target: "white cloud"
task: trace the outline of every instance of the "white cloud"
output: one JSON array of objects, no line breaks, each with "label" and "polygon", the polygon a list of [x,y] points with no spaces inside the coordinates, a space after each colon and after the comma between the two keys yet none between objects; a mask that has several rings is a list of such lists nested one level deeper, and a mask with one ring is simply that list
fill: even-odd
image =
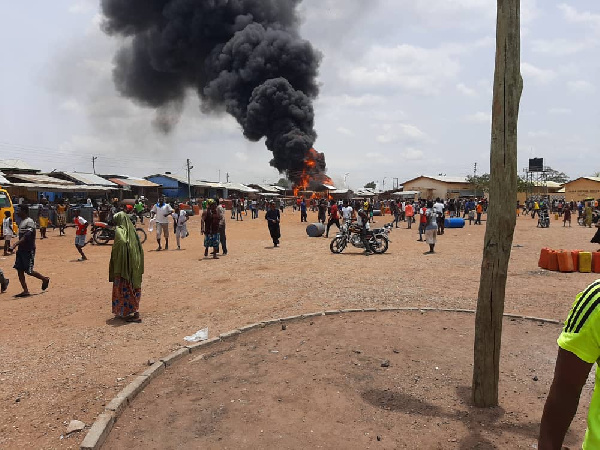
[{"label": "white cloud", "polygon": [[401,153],[402,157],[407,160],[414,160],[412,161],[420,160],[424,159],[424,155],[423,151],[410,147],[406,149]]},{"label": "white cloud", "polygon": [[528,137],[533,138],[546,138],[551,136],[551,133],[548,131],[544,130],[541,130],[537,131],[529,131],[527,134]]},{"label": "white cloud", "polygon": [[355,133],[347,128],[346,128],[342,126],[336,128],[336,131],[338,131],[338,133],[348,136],[355,136]]},{"label": "white cloud", "polygon": [[551,108],[549,111],[550,114],[557,115],[570,115],[572,114],[572,110],[568,108],[564,108],[556,107],[555,108]]},{"label": "white cloud", "polygon": [[245,162],[249,160],[249,156],[245,153],[241,152],[237,152],[236,151],[235,156],[239,161]]},{"label": "white cloud", "polygon": [[595,47],[599,44],[598,40],[592,39],[588,39],[583,41],[569,40],[562,38],[556,38],[558,39],[543,40],[539,39],[531,41],[532,49],[535,53],[540,53],[551,56],[563,56],[572,55]]},{"label": "white cloud", "polygon": [[595,86],[591,83],[585,80],[576,80],[567,82],[567,86],[569,90],[574,93],[585,93],[587,94],[596,92]]},{"label": "white cloud", "polygon": [[92,1],[88,0],[79,0],[69,6],[68,12],[72,14],[83,14],[91,12],[96,9],[96,5]]},{"label": "white cloud", "polygon": [[550,69],[542,69],[524,61],[521,65],[521,72],[525,82],[532,80],[538,84],[548,84],[556,78],[556,72]]},{"label": "white cloud", "polygon": [[491,123],[491,113],[482,112],[479,112],[469,115],[464,118],[465,121],[471,123]]},{"label": "white cloud", "polygon": [[318,98],[317,103],[321,105],[344,107],[347,106],[357,107],[374,106],[379,106],[386,103],[385,97],[377,95],[369,94],[358,96],[353,96],[346,94],[342,95],[336,96],[322,96]]},{"label": "white cloud", "polygon": [[460,83],[456,85],[456,89],[461,93],[467,96],[471,97],[475,97],[477,96],[477,92],[473,89],[468,87],[464,84]]},{"label": "white cloud", "polygon": [[573,23],[584,24],[590,25],[600,31],[600,14],[595,14],[588,11],[581,12],[569,5],[564,3],[557,6],[563,13],[566,20]]},{"label": "white cloud", "polygon": [[359,65],[341,71],[340,77],[357,86],[362,86],[388,88],[393,87],[424,94],[434,94],[440,92],[446,81],[456,77],[460,70],[460,64],[455,56],[456,50],[446,47],[431,49],[404,44],[392,47],[373,46]]},{"label": "white cloud", "polygon": [[414,125],[408,124],[397,124],[388,123],[384,124],[379,124],[374,126],[382,131],[382,133],[376,136],[376,141],[381,144],[389,144],[401,142],[401,143],[420,142],[430,141],[431,139],[424,132]]}]

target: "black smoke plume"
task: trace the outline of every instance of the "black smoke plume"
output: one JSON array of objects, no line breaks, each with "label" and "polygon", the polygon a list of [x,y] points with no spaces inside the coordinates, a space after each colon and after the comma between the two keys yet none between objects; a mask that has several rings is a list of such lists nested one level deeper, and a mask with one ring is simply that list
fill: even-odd
[{"label": "black smoke plume", "polygon": [[[115,58],[114,79],[116,87],[121,94],[143,105],[157,109],[156,126],[167,133],[177,122],[177,115],[189,90],[194,89],[200,99],[202,111],[225,111],[234,117],[241,126],[247,139],[257,141],[265,137],[267,147],[273,154],[271,165],[297,182],[315,140],[313,101],[318,94],[317,77],[321,54],[298,35],[299,22],[296,9],[301,0],[101,0],[104,19],[103,28],[108,34],[127,37]],[[325,160],[320,153],[320,169],[325,170]]]}]

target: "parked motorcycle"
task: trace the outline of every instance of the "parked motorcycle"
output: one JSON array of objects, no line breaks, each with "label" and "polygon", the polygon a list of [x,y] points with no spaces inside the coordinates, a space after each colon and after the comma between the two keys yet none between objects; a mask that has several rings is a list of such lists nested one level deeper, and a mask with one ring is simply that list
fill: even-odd
[{"label": "parked motorcycle", "polygon": [[[349,243],[357,248],[365,248],[361,236],[361,227],[355,223],[344,223],[330,244],[330,249],[332,253],[341,254]],[[382,228],[373,229],[367,231],[367,238],[374,253],[378,254],[382,254],[386,252],[388,248],[390,240],[388,236],[393,227],[393,223],[388,223]]]},{"label": "parked motorcycle", "polygon": [[[94,242],[99,245],[105,245],[115,238],[115,226],[104,222],[94,222],[92,229],[92,237]],[[147,235],[144,229],[136,227],[135,230],[141,244],[143,244],[147,239]],[[135,215],[129,215],[130,218],[135,225],[137,218]]]}]

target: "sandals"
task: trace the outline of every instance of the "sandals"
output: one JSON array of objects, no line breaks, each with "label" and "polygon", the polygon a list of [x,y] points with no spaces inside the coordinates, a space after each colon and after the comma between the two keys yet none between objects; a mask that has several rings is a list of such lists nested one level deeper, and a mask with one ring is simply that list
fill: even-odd
[{"label": "sandals", "polygon": [[139,313],[135,313],[135,314],[125,317],[124,320],[129,323],[141,323],[142,321],[141,316],[140,318]]},{"label": "sandals", "polygon": [[48,288],[50,280],[49,278],[46,278],[43,282],[41,287],[44,292],[47,288]]},{"label": "sandals", "polygon": [[31,293],[27,292],[22,292],[20,293],[15,295],[14,297],[17,298],[23,298],[30,297],[31,295]]}]

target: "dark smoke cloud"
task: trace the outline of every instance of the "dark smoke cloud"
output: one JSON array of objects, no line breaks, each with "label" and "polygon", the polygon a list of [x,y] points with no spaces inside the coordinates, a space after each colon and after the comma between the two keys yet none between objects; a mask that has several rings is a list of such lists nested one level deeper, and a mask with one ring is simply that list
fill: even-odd
[{"label": "dark smoke cloud", "polygon": [[[156,126],[167,133],[175,126],[187,92],[193,89],[200,98],[203,112],[225,111],[233,116],[241,126],[246,137],[254,142],[266,137],[266,145],[273,153],[272,166],[285,173],[294,181],[315,141],[313,101],[318,94],[317,76],[321,56],[308,41],[301,39],[298,32],[299,22],[296,9],[301,0],[102,0],[102,9],[105,17],[103,28],[107,33],[129,37],[115,58],[114,81],[119,93],[138,103],[157,110]],[[321,154],[318,167],[325,171],[325,161]]]}]

